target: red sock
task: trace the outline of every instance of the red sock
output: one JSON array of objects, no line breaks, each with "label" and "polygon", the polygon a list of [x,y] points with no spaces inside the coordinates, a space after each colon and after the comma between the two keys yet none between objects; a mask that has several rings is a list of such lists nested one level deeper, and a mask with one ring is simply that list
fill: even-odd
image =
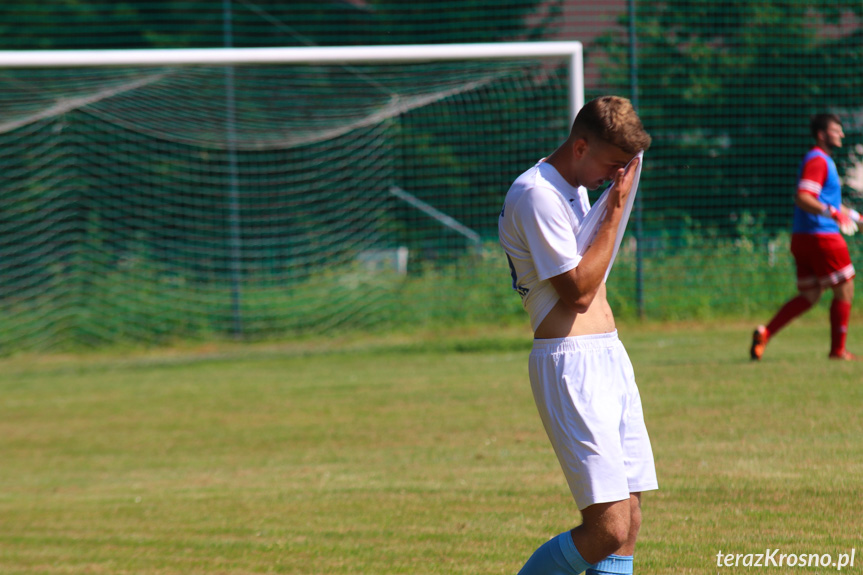
[{"label": "red sock", "polygon": [[850,302],[834,299],[831,305],[830,311],[831,331],[831,355],[839,355],[845,353],[845,345],[850,316],[851,306]]},{"label": "red sock", "polygon": [[808,310],[813,305],[805,297],[799,295],[789,301],[780,309],[767,326],[768,337],[772,337],[791,321]]}]

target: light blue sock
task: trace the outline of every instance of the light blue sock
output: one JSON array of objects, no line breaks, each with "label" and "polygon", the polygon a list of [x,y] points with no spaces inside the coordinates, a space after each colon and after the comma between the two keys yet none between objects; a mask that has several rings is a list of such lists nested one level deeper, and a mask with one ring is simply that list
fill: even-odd
[{"label": "light blue sock", "polygon": [[612,554],[603,560],[597,563],[587,570],[587,575],[633,575],[633,556],[621,556]]},{"label": "light blue sock", "polygon": [[592,566],[584,560],[578,551],[572,539],[571,533],[567,531],[548,541],[537,549],[520,571],[518,575],[579,575]]}]

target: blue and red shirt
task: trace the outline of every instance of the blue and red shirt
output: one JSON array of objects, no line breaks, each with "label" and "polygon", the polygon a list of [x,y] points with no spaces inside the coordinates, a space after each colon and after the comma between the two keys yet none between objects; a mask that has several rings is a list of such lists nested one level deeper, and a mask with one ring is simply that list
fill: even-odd
[{"label": "blue and red shirt", "polygon": [[[798,188],[797,193],[811,194],[821,202],[837,209],[841,209],[841,183],[835,163],[830,156],[819,147],[815,147],[807,153],[804,157],[798,172]],[[795,205],[793,218],[792,233],[814,234],[839,233],[839,225],[830,217],[820,215],[810,214]]]}]

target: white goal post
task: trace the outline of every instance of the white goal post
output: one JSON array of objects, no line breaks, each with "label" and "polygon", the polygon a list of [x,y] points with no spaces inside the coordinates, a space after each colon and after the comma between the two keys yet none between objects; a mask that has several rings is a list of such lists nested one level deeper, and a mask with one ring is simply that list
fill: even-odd
[{"label": "white goal post", "polygon": [[100,50],[58,50],[0,51],[0,68],[43,68],[166,65],[295,64],[398,63],[434,61],[477,60],[495,60],[519,58],[569,58],[569,109],[571,121],[584,102],[583,46],[579,41],[552,41],[546,42],[472,43],[428,45],[406,45],[327,47],[242,48]]}]

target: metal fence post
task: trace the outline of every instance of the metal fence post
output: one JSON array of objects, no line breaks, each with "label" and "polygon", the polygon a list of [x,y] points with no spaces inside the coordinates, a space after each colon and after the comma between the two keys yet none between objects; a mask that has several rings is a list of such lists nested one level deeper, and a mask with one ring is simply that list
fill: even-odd
[{"label": "metal fence post", "polygon": [[[644,251],[642,225],[643,221],[642,206],[642,198],[639,194],[635,199],[636,269],[635,288],[638,317],[644,319],[645,311],[643,287],[643,255]],[[637,111],[639,107],[638,72],[637,55],[636,14],[635,0],[629,0],[629,49],[631,98],[633,106]]]},{"label": "metal fence post", "polygon": [[[229,177],[229,210],[230,244],[231,298],[232,320],[232,333],[235,339],[242,338],[241,287],[241,249],[239,193],[237,154],[236,117],[234,66],[228,63],[225,67],[226,107],[226,137]],[[225,49],[233,47],[232,12],[231,0],[223,0],[223,40]]]}]

